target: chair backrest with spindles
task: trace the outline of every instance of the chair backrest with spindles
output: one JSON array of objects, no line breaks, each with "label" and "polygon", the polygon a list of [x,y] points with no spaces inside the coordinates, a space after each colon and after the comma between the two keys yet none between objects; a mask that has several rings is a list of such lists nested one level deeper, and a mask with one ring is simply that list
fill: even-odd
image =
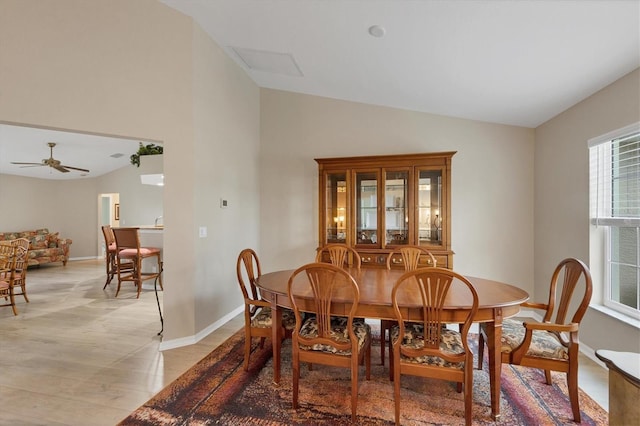
[{"label": "chair backrest with spindles", "polygon": [[427,262],[427,266],[432,267],[437,267],[437,262],[435,256],[426,249],[420,246],[407,245],[399,248],[390,253],[387,259],[387,269],[391,269],[392,264],[397,261],[394,255],[399,253],[401,256],[403,268],[407,271],[415,270],[420,267],[420,256],[428,256]]},{"label": "chair backrest with spindles", "polygon": [[328,252],[330,263],[338,267],[353,266],[360,270],[361,264],[361,258],[358,252],[351,247],[344,244],[339,244],[328,244],[319,250],[316,257],[316,262],[323,262],[323,252]]}]

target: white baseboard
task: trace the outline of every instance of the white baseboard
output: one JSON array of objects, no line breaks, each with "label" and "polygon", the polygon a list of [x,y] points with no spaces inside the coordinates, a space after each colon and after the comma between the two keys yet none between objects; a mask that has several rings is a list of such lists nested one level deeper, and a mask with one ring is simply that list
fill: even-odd
[{"label": "white baseboard", "polygon": [[242,305],[231,312],[194,335],[165,341],[164,340],[160,343],[159,350],[162,351],[176,348],[191,345],[196,343],[231,320],[244,311],[244,305]]}]

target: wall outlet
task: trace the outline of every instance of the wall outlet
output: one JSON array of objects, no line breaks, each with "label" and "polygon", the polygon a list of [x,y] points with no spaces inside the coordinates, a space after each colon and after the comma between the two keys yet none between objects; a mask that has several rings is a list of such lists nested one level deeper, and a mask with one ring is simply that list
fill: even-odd
[{"label": "wall outlet", "polygon": [[200,238],[204,238],[207,237],[207,227],[203,226],[199,227],[199,236]]},{"label": "wall outlet", "polygon": [[220,199],[220,208],[224,209],[228,207],[228,200],[221,198]]}]

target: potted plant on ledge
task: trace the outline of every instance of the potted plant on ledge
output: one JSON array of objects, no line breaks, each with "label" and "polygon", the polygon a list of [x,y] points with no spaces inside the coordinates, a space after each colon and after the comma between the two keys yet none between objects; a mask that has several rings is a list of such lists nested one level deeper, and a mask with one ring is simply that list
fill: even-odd
[{"label": "potted plant on ledge", "polygon": [[140,142],[138,151],[134,154],[130,156],[130,160],[131,164],[140,167],[140,156],[145,155],[152,155],[163,154],[163,147],[158,145],[153,144],[149,144],[145,145],[141,142]]}]

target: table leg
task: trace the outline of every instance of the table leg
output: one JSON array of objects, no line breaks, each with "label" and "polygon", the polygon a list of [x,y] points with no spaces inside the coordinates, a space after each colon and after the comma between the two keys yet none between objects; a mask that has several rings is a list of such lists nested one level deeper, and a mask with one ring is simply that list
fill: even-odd
[{"label": "table leg", "polygon": [[489,369],[492,418],[497,421],[500,417],[501,365],[502,365],[501,352],[502,316],[502,311],[499,307],[494,310],[494,321],[486,324],[488,353],[489,351]]},{"label": "table leg", "polygon": [[280,356],[282,339],[282,311],[274,301],[271,305],[272,313],[272,337],[273,359],[273,384],[278,385],[280,380],[281,364]]}]

